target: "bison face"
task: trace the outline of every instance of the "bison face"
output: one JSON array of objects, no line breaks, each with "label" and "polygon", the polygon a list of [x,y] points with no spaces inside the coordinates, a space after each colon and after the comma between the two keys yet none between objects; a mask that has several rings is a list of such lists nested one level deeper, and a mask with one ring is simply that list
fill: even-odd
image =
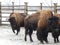
[{"label": "bison face", "polygon": [[57,25],[59,18],[54,16],[48,19],[48,24],[52,26],[53,26]]},{"label": "bison face", "polygon": [[48,19],[48,26],[50,30],[50,33],[53,29],[58,28],[59,28],[58,22],[59,20],[59,18],[54,16]]},{"label": "bison face", "polygon": [[13,29],[16,29],[16,25],[17,27],[16,22],[16,21],[14,17],[13,17],[9,19],[10,24]]}]

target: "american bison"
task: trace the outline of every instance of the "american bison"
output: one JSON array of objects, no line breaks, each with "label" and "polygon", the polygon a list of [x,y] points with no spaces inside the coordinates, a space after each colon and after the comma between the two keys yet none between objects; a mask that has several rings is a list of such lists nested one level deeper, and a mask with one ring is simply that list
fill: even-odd
[{"label": "american bison", "polygon": [[51,29],[52,35],[54,39],[55,44],[57,42],[59,42],[58,37],[60,34],[60,27],[58,23],[59,23],[59,18],[55,16],[52,17],[48,19],[49,27]]},{"label": "american bison", "polygon": [[[50,25],[53,38],[54,38],[54,42],[57,43],[55,42],[59,42],[59,38],[58,40],[60,33],[60,14],[53,14],[55,15],[51,18],[49,20]],[[55,17],[55,18],[54,19],[54,17]],[[52,23],[51,24],[51,22],[52,22]]]},{"label": "american bison", "polygon": [[38,18],[40,14],[39,11],[37,12],[32,14],[26,17],[24,21],[24,25],[26,30],[25,31],[25,41],[27,41],[26,37],[28,33],[29,34],[30,40],[32,43],[33,41],[31,36],[33,32],[33,30],[36,30],[37,26]]},{"label": "american bison", "polygon": [[27,16],[23,13],[11,13],[9,17],[9,21],[11,25],[13,33],[15,33],[15,29],[17,32],[16,34],[17,36],[20,30],[20,27],[23,27],[24,25],[24,18]]},{"label": "american bison", "polygon": [[41,10],[40,13],[38,24],[37,29],[37,38],[42,44],[44,40],[46,43],[48,43],[47,37],[48,35],[48,19],[52,17],[53,15],[52,11],[48,10]]}]

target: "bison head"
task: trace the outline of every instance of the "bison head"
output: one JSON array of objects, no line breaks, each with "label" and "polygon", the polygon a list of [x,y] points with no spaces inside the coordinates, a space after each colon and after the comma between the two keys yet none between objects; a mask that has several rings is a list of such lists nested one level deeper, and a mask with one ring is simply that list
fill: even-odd
[{"label": "bison head", "polygon": [[52,17],[48,19],[48,24],[51,25],[56,25],[58,22],[59,18],[55,16]]},{"label": "bison head", "polygon": [[12,28],[15,29],[16,29],[16,25],[17,27],[16,22],[16,21],[14,17],[11,17],[9,20],[10,23]]}]

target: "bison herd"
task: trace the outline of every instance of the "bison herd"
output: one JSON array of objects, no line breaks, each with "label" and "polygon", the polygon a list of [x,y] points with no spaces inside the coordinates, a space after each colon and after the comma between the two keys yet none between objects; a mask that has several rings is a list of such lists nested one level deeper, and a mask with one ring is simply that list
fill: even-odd
[{"label": "bison herd", "polygon": [[37,11],[37,12],[30,15],[26,15],[23,13],[11,13],[9,17],[9,21],[13,32],[14,34],[16,29],[17,33],[16,34],[17,36],[20,31],[20,27],[24,27],[25,29],[25,38],[24,38],[26,42],[27,40],[27,35],[29,35],[31,43],[32,42],[33,42],[32,36],[31,36],[34,30],[35,31],[36,29],[36,35],[38,40],[42,43],[45,43],[42,41],[46,41],[44,42],[48,43],[47,36],[48,38],[48,33],[52,33],[52,37],[54,38],[54,42],[56,43],[59,42],[59,38],[58,40],[60,33],[60,14],[53,14],[51,10],[41,10]]}]

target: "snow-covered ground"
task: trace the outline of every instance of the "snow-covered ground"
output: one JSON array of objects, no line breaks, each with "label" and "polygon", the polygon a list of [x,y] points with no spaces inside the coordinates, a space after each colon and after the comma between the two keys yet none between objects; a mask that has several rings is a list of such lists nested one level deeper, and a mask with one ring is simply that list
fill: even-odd
[{"label": "snow-covered ground", "polygon": [[[33,32],[32,37],[34,41],[35,42],[30,42],[29,37],[28,35],[27,37],[27,41],[25,43],[24,38],[25,31],[23,27],[22,27],[20,32],[18,36],[15,35],[12,31],[10,26],[0,26],[0,45],[60,45],[60,41],[59,43],[54,43],[53,39],[51,35],[51,33],[49,33],[48,38],[49,44],[44,43],[46,44],[42,44],[37,40],[36,36],[36,32],[37,31]],[[59,37],[59,39],[60,39],[60,38]]]}]

